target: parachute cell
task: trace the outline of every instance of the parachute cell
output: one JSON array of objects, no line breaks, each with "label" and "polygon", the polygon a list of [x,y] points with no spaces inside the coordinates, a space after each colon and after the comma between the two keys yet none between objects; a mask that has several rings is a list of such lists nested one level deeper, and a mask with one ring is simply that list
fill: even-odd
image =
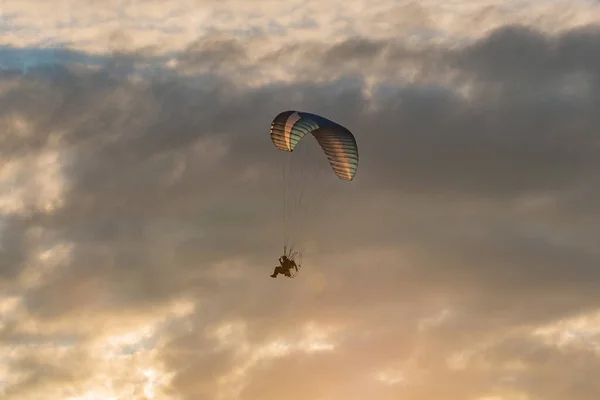
[{"label": "parachute cell", "polygon": [[285,111],[276,116],[271,125],[271,138],[274,145],[282,151],[292,152],[300,140],[309,133],[313,135],[324,152],[335,174],[342,180],[351,181],[356,173],[359,159],[356,141],[352,133],[344,127],[321,116],[309,113],[296,111]]}]

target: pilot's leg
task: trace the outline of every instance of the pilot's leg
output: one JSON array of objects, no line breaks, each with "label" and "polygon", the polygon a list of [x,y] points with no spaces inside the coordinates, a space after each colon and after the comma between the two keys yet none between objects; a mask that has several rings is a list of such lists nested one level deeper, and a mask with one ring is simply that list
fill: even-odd
[{"label": "pilot's leg", "polygon": [[277,266],[277,268],[276,266],[272,275],[269,275],[273,278],[276,278],[278,274],[283,273],[282,268],[283,267]]}]

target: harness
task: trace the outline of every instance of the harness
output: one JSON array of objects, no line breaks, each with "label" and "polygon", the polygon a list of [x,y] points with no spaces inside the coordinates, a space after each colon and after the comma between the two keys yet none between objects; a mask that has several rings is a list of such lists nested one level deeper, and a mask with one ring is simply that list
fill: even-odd
[{"label": "harness", "polygon": [[285,275],[286,277],[291,278],[295,278],[298,274],[301,268],[302,262],[302,253],[298,251],[293,251],[293,249],[290,249],[287,253],[287,254],[284,253],[288,258],[290,261],[294,261],[296,263],[297,269],[293,268],[293,267],[287,270],[290,274],[289,276]]}]

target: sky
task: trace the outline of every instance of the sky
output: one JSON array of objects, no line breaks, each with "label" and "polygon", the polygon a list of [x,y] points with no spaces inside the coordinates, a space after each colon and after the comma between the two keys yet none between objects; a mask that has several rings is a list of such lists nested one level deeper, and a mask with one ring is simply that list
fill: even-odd
[{"label": "sky", "polygon": [[[597,132],[600,121],[600,2],[579,0],[387,1],[154,0],[0,0],[0,398],[14,400],[364,400],[597,400],[600,386],[600,143]],[[269,139],[271,119],[286,109],[323,114],[354,132],[361,160],[353,182],[338,181],[317,146],[306,137],[307,156],[322,173],[307,185],[313,190],[311,213],[299,214],[296,246],[302,253],[302,269],[295,279],[268,277],[282,252],[282,156]]]}]

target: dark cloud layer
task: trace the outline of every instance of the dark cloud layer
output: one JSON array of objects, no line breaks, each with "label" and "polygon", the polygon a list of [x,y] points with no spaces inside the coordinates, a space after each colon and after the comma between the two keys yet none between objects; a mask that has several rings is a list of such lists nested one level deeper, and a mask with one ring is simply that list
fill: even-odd
[{"label": "dark cloud layer", "polygon": [[[187,399],[213,398],[219,376],[228,374],[245,359],[232,348],[221,349],[203,334],[207,327],[234,320],[244,320],[246,340],[255,346],[294,332],[308,321],[346,326],[336,337],[337,347],[332,353],[290,354],[251,367],[239,398],[345,398],[434,398],[462,399],[502,391],[510,361],[522,366],[507,385],[536,399],[591,399],[598,390],[592,377],[599,359],[588,350],[559,350],[522,337],[502,342],[502,334],[598,309],[600,302],[598,142],[596,138],[598,86],[597,30],[589,28],[550,38],[520,27],[509,27],[463,49],[408,51],[397,44],[356,39],[322,51],[310,61],[326,74],[338,68],[338,79],[322,83],[300,81],[247,88],[214,69],[223,62],[247,63],[243,47],[231,41],[197,42],[181,59],[185,66],[210,65],[207,75],[156,74],[134,83],[109,66],[93,73],[56,68],[30,76],[3,75],[4,82],[19,82],[0,96],[0,118],[16,115],[29,121],[33,135],[19,136],[7,128],[2,135],[2,154],[5,161],[41,151],[57,136],[63,144],[66,185],[63,206],[51,214],[34,211],[5,219],[0,238],[0,274],[3,282],[15,282],[28,257],[27,228],[41,228],[50,238],[74,245],[67,265],[25,295],[27,315],[47,321],[86,313],[110,314],[150,309],[185,294],[203,305],[191,318],[195,328],[190,334],[175,327],[165,333],[164,361],[176,374],[172,390]],[[362,161],[354,183],[334,186],[322,217],[311,221],[316,247],[299,279],[289,282],[267,278],[280,243],[280,169],[268,133],[269,122],[282,108],[314,111],[340,121],[356,134]],[[472,98],[461,96],[455,88],[393,83],[380,84],[371,100],[364,93],[364,78],[344,66],[353,62],[368,69],[370,60],[388,70],[401,69],[410,58],[433,74],[448,68],[459,72],[460,82],[472,84]],[[382,387],[364,376],[410,359],[415,351],[419,356],[406,385]],[[480,352],[463,370],[449,370],[445,359],[487,338],[500,343]],[[420,321],[443,308],[456,310],[450,320],[424,333],[417,328]],[[38,368],[24,386],[39,385],[42,378],[60,382],[72,377],[58,368]],[[567,91],[558,90],[575,74],[585,83]],[[258,172],[254,179],[247,176],[248,167]],[[424,371],[424,378],[416,379],[414,371]]]}]

